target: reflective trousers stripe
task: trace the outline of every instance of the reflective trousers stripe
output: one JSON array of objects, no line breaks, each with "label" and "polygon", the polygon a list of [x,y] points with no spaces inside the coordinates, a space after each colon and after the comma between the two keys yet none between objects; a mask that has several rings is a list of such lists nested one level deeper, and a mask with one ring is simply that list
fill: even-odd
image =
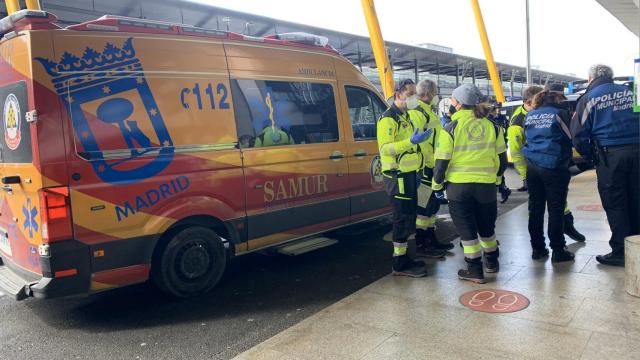
[{"label": "reflective trousers stripe", "polygon": [[398,177],[398,181],[399,191],[401,194],[405,194],[405,189],[404,178]]},{"label": "reflective trousers stripe", "polygon": [[498,245],[497,242],[495,234],[491,237],[486,238],[482,237],[480,239],[480,244],[482,248],[485,253],[489,252],[493,252],[497,250]]},{"label": "reflective trousers stripe", "polygon": [[425,230],[429,228],[434,228],[436,223],[436,216],[431,216],[429,217],[421,215],[417,215],[416,222],[416,228],[418,229]]},{"label": "reflective trousers stripe", "polygon": [[398,243],[394,242],[393,244],[394,248],[394,252],[393,256],[401,256],[406,254],[407,250],[407,243]]},{"label": "reflective trousers stripe", "polygon": [[480,258],[482,255],[481,250],[481,246],[477,238],[474,240],[466,241],[462,241],[463,246],[464,250],[464,256],[467,258],[471,259]]}]

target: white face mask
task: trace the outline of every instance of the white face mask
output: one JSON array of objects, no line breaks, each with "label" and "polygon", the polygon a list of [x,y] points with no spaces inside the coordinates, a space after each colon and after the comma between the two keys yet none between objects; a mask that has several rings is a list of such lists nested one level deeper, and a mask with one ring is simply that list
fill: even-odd
[{"label": "white face mask", "polygon": [[408,110],[414,109],[419,106],[419,103],[416,95],[412,95],[405,100],[406,104]]},{"label": "white face mask", "polygon": [[436,107],[439,105],[440,99],[438,95],[435,95],[432,99],[430,103],[431,106]]}]

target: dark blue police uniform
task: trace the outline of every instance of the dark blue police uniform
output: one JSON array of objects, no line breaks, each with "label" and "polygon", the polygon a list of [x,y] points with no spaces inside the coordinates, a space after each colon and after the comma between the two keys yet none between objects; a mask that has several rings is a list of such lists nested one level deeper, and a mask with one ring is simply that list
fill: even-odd
[{"label": "dark blue police uniform", "polygon": [[603,206],[606,212],[612,234],[610,241],[612,253],[596,257],[598,261],[611,265],[624,265],[624,237],[640,233],[640,177],[639,173],[640,153],[640,113],[633,113],[633,93],[627,86],[615,84],[611,78],[601,77],[593,80],[584,95],[579,99],[571,125],[573,144],[581,155],[595,162],[598,180],[598,188]]},{"label": "dark blue police uniform", "polygon": [[527,178],[529,190],[529,221],[528,225],[533,251],[545,252],[544,221],[545,205],[547,205],[549,214],[548,227],[548,233],[551,247],[555,253],[562,253],[565,246],[565,241],[563,233],[564,217],[564,210],[568,192],[568,186],[570,179],[569,166],[572,150],[570,129],[570,117],[568,112],[557,105],[546,105],[528,113],[524,121],[525,136],[527,141],[522,153],[527,160]]}]

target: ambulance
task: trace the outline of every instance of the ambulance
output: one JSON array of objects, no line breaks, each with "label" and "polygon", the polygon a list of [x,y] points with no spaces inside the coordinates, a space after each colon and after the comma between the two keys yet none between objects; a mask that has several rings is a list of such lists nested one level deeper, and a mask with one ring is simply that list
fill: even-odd
[{"label": "ambulance", "polygon": [[193,297],[213,289],[229,262],[236,256],[308,238],[333,229],[383,216],[389,212],[388,199],[384,191],[376,140],[375,122],[387,106],[375,88],[352,64],[328,45],[327,38],[301,33],[256,37],[177,24],[110,16],[64,28],[59,27],[53,14],[42,11],[22,10],[0,20],[0,108],[2,112],[2,134],[0,154],[0,291],[17,299],[80,296],[150,280],[162,290],[176,297]]}]

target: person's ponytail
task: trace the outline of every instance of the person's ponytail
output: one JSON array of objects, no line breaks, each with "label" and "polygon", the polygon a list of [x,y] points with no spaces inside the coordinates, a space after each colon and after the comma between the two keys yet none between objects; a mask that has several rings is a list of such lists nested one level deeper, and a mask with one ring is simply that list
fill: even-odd
[{"label": "person's ponytail", "polygon": [[479,119],[487,117],[490,113],[493,107],[491,104],[487,103],[479,103],[473,107],[474,116]]}]

